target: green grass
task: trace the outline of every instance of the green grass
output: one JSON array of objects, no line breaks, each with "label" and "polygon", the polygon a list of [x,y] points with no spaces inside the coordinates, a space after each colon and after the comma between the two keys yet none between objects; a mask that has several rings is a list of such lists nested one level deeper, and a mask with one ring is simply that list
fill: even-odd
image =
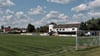
[{"label": "green grass", "polygon": [[65,38],[67,37],[62,37],[46,36],[29,36],[13,35],[0,35],[0,56],[100,56],[100,50],[99,46],[98,48],[92,48],[84,50],[78,51],[75,50],[75,38],[69,38],[71,37]]}]

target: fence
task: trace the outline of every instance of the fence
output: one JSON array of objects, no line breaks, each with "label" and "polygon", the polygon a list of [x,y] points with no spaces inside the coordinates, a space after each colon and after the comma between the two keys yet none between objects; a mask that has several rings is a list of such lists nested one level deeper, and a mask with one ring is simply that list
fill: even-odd
[{"label": "fence", "polygon": [[76,50],[79,50],[89,48],[100,46],[100,31],[88,31],[78,30],[76,34],[77,34],[76,39]]}]

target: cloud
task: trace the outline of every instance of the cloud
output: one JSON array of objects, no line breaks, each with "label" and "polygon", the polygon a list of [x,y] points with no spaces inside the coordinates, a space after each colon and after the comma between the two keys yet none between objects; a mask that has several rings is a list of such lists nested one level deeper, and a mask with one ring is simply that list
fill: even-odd
[{"label": "cloud", "polygon": [[12,19],[12,23],[13,27],[26,27],[28,23],[29,25],[29,23],[34,24],[35,22],[35,20],[26,14],[26,13],[22,11],[18,11],[15,13],[15,17]]},{"label": "cloud", "polygon": [[100,17],[100,12],[88,12],[88,15],[92,17]]},{"label": "cloud", "polygon": [[31,8],[28,12],[28,14],[33,16],[36,15],[43,14],[45,12],[41,6],[39,5],[35,8]]},{"label": "cloud", "polygon": [[17,12],[16,12],[15,16],[18,18],[22,19],[27,16],[25,14],[23,11],[19,11]]},{"label": "cloud", "polygon": [[51,11],[45,15],[40,21],[38,21],[40,24],[41,25],[47,24],[53,22],[58,23],[62,23],[67,22],[68,16],[63,13],[61,13],[57,11]]},{"label": "cloud", "polygon": [[0,0],[0,7],[9,7],[15,5],[11,0]]},{"label": "cloud", "polygon": [[13,18],[13,15],[6,15],[8,16],[3,16],[3,19],[9,20]]},{"label": "cloud", "polygon": [[92,17],[99,18],[100,16],[100,12],[90,11],[86,13],[81,13],[75,14],[73,15],[71,20],[79,22],[86,21],[92,18]]},{"label": "cloud", "polygon": [[46,1],[51,2],[61,4],[67,4],[73,0],[48,0]]},{"label": "cloud", "polygon": [[26,27],[27,24],[33,22],[33,19],[30,19],[29,16],[28,17],[26,13],[22,11],[18,11],[16,12],[10,9],[9,7],[14,6],[12,5],[16,5],[10,0],[0,0],[0,25],[8,26],[15,27]]},{"label": "cloud", "polygon": [[86,10],[95,9],[99,8],[100,10],[100,0],[92,0],[94,1],[90,1],[86,3],[83,3],[77,6],[72,8],[71,10],[77,12],[85,11]]},{"label": "cloud", "polygon": [[86,14],[82,13],[77,13],[79,14],[73,14],[72,19],[70,19],[74,22],[80,22],[87,21],[88,20],[90,16]]},{"label": "cloud", "polygon": [[93,8],[100,7],[100,0],[94,0],[90,2],[89,3],[89,8]]},{"label": "cloud", "polygon": [[87,5],[85,4],[81,4],[71,9],[73,11],[79,12],[82,11],[87,10]]},{"label": "cloud", "polygon": [[14,11],[10,10],[11,9],[7,9],[6,12],[6,14],[10,15],[8,14],[14,14]]},{"label": "cloud", "polygon": [[13,17],[14,19],[13,15],[2,15],[4,16],[0,17],[0,25],[4,25],[7,26],[5,25],[10,26],[13,21]]},{"label": "cloud", "polygon": [[0,7],[0,14],[1,16],[4,12]]},{"label": "cloud", "polygon": [[[29,16],[24,12],[23,11],[19,11],[15,12],[9,9],[3,11],[6,11],[3,13],[5,14],[1,16],[0,19],[0,25],[8,26],[15,27],[26,27],[28,25],[26,24],[32,23],[33,24],[37,24],[34,19]],[[39,23],[39,22],[38,21],[38,23]]]},{"label": "cloud", "polygon": [[74,13],[73,18],[76,19],[80,18],[84,16],[84,14],[80,13],[79,14],[75,14]]},{"label": "cloud", "polygon": [[[28,23],[31,23],[33,21],[32,19],[29,19],[29,17],[27,17],[27,15],[23,11],[19,11],[13,14],[9,14],[9,13],[7,13],[7,12],[9,12],[9,10],[6,10],[7,12],[4,13],[5,15],[2,16],[2,17],[0,17],[0,25],[4,25],[4,26],[11,26],[11,27],[26,27],[26,26]],[[7,14],[6,14],[7,13]]]},{"label": "cloud", "polygon": [[[90,1],[85,4],[86,3],[81,3],[81,4],[77,6],[72,8],[71,10],[76,12],[78,13],[76,13],[72,16],[72,20],[75,20],[73,21],[77,20],[79,22],[83,21],[87,21],[88,20],[92,18],[90,17],[97,17],[95,18],[100,17],[100,0],[93,0],[91,1]],[[83,10],[84,13],[82,13]]]},{"label": "cloud", "polygon": [[14,5],[16,5],[10,0],[0,0],[0,25],[8,25],[9,26],[13,20],[14,16],[14,11],[13,11],[9,9],[8,8]]},{"label": "cloud", "polygon": [[44,17],[47,19],[67,19],[67,15],[66,17],[63,13],[59,13],[58,11],[51,11]]}]

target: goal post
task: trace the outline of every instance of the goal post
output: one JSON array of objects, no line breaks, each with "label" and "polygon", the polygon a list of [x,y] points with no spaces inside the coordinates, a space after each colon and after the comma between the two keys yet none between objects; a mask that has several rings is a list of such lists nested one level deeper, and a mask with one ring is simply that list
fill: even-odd
[{"label": "goal post", "polygon": [[100,31],[90,31],[78,30],[76,33],[76,45],[75,49],[78,50],[89,48],[94,47],[100,46]]}]

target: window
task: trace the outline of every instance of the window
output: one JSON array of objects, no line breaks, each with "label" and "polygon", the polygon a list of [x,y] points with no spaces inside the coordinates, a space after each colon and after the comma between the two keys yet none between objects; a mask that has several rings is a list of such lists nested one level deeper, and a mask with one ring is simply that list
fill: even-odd
[{"label": "window", "polygon": [[65,30],[64,28],[63,31]]},{"label": "window", "polygon": [[72,28],[72,30],[75,30],[75,28]]},{"label": "window", "polygon": [[56,29],[57,31],[59,30],[57,29]]}]

